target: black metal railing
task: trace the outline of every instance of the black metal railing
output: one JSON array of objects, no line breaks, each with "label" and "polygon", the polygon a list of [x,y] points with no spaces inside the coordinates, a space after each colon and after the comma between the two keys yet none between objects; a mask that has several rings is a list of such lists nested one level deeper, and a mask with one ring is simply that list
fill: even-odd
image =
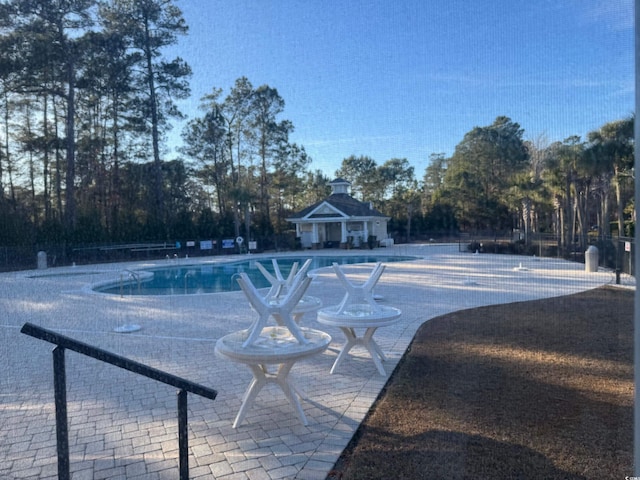
[{"label": "black metal railing", "polygon": [[54,395],[56,414],[56,427],[58,466],[58,480],[70,480],[70,474],[66,390],[65,350],[71,350],[98,360],[169,385],[179,389],[177,393],[178,424],[179,460],[179,480],[189,480],[188,451],[187,396],[188,392],[213,400],[217,397],[217,391],[200,385],[162,371],[65,336],[30,323],[25,323],[21,329],[22,333],[57,345],[53,351],[54,387]]}]

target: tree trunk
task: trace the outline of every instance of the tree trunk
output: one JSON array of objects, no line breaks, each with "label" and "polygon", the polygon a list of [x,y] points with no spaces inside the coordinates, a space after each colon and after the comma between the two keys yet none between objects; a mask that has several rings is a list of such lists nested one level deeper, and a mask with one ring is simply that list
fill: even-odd
[{"label": "tree trunk", "polygon": [[[56,142],[55,153],[55,178],[54,176],[56,207],[58,219],[61,219],[63,212],[62,176],[61,175],[62,170],[61,163],[61,159],[62,157],[58,142]],[[59,139],[58,123],[58,111],[56,106],[56,102],[53,102],[53,108],[55,137]]]},{"label": "tree trunk", "polygon": [[[618,236],[625,236],[624,225],[624,207],[622,204],[621,179],[617,166],[614,171],[615,173],[614,177],[615,189],[616,201],[617,205],[618,225]],[[608,218],[607,223],[608,225]]]},{"label": "tree trunk", "polygon": [[152,145],[154,163],[154,167],[155,209],[156,209],[155,216],[157,221],[162,222],[164,218],[164,202],[162,169],[159,146],[159,121],[157,99],[151,50],[149,24],[148,19],[145,19],[145,52],[147,72],[147,79],[149,91],[149,103],[151,111]]},{"label": "tree trunk", "polygon": [[75,230],[76,218],[75,179],[75,74],[73,61],[68,58],[67,69],[68,92],[66,100],[67,111],[66,120],[66,181],[65,204],[65,225],[67,232],[71,233]]},{"label": "tree trunk", "polygon": [[45,94],[43,105],[43,136],[45,140],[44,144],[43,167],[43,189],[44,211],[44,217],[46,221],[49,221],[51,217],[51,198],[50,193],[49,170],[50,166],[49,149],[49,137],[48,100],[48,96]]}]

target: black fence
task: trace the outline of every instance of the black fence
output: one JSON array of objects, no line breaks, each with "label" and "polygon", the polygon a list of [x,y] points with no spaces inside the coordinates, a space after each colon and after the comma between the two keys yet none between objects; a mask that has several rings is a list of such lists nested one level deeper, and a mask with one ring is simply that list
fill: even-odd
[{"label": "black fence", "polygon": [[598,262],[599,266],[635,276],[635,239],[631,237],[604,237],[600,235],[588,235],[587,243],[584,247],[577,241],[568,246],[561,246],[557,235],[535,234],[530,234],[526,242],[519,232],[509,235],[499,234],[462,234],[458,240],[460,251],[484,253],[509,254],[556,258],[562,258],[581,263],[585,263],[585,254],[588,247],[595,246],[598,250]]},{"label": "black fence", "polygon": [[[255,244],[230,238],[204,241],[185,241],[80,245],[73,247],[62,245],[0,246],[0,271],[36,269],[42,261],[49,267],[145,260],[154,260],[177,257],[182,258],[246,253],[250,247],[252,252],[261,252],[267,243],[263,241]],[[557,235],[531,234],[525,242],[520,232],[507,234],[482,233],[435,236],[415,241],[436,242],[458,242],[460,251],[511,254],[568,259],[574,261],[584,263],[586,249],[576,242],[567,247],[561,247]],[[588,235],[588,246],[593,245],[598,248],[600,266],[635,276],[634,266],[635,240],[631,237],[604,237],[600,235]],[[296,246],[281,241],[280,245],[287,245],[286,251]]]},{"label": "black fence", "polygon": [[[103,244],[78,245],[72,246],[55,244],[24,246],[0,246],[0,271],[9,271],[53,267],[146,260],[153,260],[178,257],[183,258],[234,254],[247,252],[254,245],[244,241],[240,242],[235,239],[226,239],[202,241],[185,241]],[[256,244],[255,252],[259,251]]]}]

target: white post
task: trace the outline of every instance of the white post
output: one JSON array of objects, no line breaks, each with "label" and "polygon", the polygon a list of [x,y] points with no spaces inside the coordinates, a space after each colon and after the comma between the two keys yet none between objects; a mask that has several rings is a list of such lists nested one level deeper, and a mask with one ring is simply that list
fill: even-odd
[{"label": "white post", "polygon": [[341,242],[342,244],[346,244],[347,242],[347,229],[346,222],[347,221],[343,220],[341,222]]}]

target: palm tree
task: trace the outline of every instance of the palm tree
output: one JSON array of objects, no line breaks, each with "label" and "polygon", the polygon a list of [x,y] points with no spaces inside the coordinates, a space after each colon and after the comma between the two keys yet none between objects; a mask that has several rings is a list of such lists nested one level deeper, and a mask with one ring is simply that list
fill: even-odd
[{"label": "palm tree", "polygon": [[[608,171],[615,190],[617,213],[618,229],[619,235],[624,235],[624,201],[622,197],[622,186],[633,175],[634,157],[634,116],[625,119],[605,124],[599,130],[588,133],[588,138],[593,156],[603,165],[602,169]],[[609,224],[608,218],[603,218],[603,227],[608,234]]]},{"label": "palm tree", "polygon": [[572,244],[575,232],[576,218],[576,202],[574,196],[577,173],[577,162],[584,148],[578,136],[572,136],[561,142],[553,143],[548,149],[549,153],[546,157],[545,166],[542,172],[542,176],[550,190],[556,210],[557,221],[556,228],[560,249],[567,251]]}]

